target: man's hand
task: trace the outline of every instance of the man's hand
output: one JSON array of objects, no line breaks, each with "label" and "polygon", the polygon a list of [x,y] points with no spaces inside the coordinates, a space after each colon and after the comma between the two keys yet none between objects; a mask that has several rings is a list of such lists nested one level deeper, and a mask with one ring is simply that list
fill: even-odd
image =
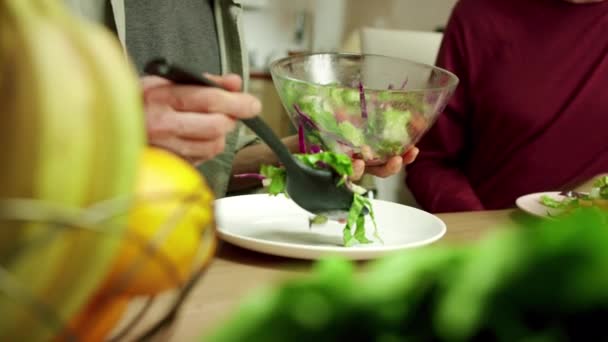
[{"label": "man's hand", "polygon": [[142,83],[146,118],[147,133],[149,144],[165,148],[197,164],[213,158],[218,154],[224,151],[226,135],[235,128],[237,119],[251,118],[261,111],[261,102],[251,95],[239,92],[243,83],[240,77],[236,75],[217,76],[205,75],[216,82],[226,90],[216,88],[184,85],[176,85],[165,79],[154,76],[147,76],[142,79]]},{"label": "man's hand", "polygon": [[[260,165],[264,164],[271,165],[276,165],[278,161],[274,153],[264,144],[257,144],[255,145],[246,147],[238,152],[233,163],[233,174],[250,173],[257,173],[260,169]],[[394,157],[388,160],[387,164],[380,166],[370,166],[366,168],[365,164],[363,160],[353,160],[353,174],[350,179],[357,181],[362,177],[364,173],[369,173],[381,177],[388,177],[399,173],[403,166],[412,163],[416,158],[419,152],[418,148],[412,147],[402,157]],[[259,181],[246,178],[231,178],[230,189],[234,191],[243,190],[254,186],[259,185]],[[281,139],[286,146],[291,153],[298,153],[299,147],[297,134]]]},{"label": "man's hand", "polygon": [[397,174],[403,167],[405,165],[412,163],[416,158],[419,152],[418,147],[412,147],[401,157],[397,156],[390,158],[387,163],[381,166],[366,166],[364,160],[353,160],[353,175],[351,178],[354,180],[359,180],[365,172],[380,177],[385,178]]},{"label": "man's hand", "polygon": [[[378,166],[366,166],[364,161],[360,159],[355,159],[352,161],[353,169],[353,174],[350,178],[354,181],[359,180],[366,173],[383,178],[389,177],[399,173],[404,166],[410,164],[415,160],[419,153],[419,149],[414,146],[409,149],[401,156],[396,156],[389,159],[386,164]],[[297,153],[299,149],[297,136],[291,136],[284,139],[284,142],[292,153]]]}]

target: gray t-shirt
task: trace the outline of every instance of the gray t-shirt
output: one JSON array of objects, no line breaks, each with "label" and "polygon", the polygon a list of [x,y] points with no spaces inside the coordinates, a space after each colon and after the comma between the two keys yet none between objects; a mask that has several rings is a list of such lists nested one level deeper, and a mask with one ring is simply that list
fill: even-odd
[{"label": "gray t-shirt", "polygon": [[[182,65],[193,71],[206,72],[220,74],[222,69],[218,37],[213,8],[213,0],[129,0],[124,2],[126,24],[125,37],[127,50],[141,75],[146,62],[152,58],[163,57],[174,63]],[[232,160],[238,134],[234,132],[227,137],[227,148],[225,152],[212,160],[204,163],[199,167],[217,197],[221,197],[225,194],[230,174]]]},{"label": "gray t-shirt", "polygon": [[[225,14],[233,8],[212,0],[130,0],[116,1],[124,11],[125,26],[118,29],[114,19],[114,9],[109,0],[64,0],[74,12],[98,23],[104,23],[116,32],[124,32],[124,38],[128,53],[141,74],[145,64],[149,59],[162,56],[168,58],[172,61],[186,66],[190,69],[218,73],[225,69],[231,72],[241,73],[245,67],[240,57],[242,48],[238,30],[233,16]],[[227,136],[225,151],[215,158],[200,165],[199,169],[206,178],[217,197],[225,196],[230,176],[232,164],[237,148],[251,141],[248,137],[241,137],[238,129]],[[215,11],[219,7],[223,16],[223,33],[220,37],[215,20]],[[219,44],[220,38],[227,46],[226,66],[221,65],[221,60]]]},{"label": "gray t-shirt", "polygon": [[185,66],[191,70],[219,74],[221,70],[219,46],[213,10],[212,0],[129,0],[124,2],[126,23],[125,39],[128,52],[135,63],[138,70],[141,74],[146,62],[153,58],[164,57],[173,62]]}]

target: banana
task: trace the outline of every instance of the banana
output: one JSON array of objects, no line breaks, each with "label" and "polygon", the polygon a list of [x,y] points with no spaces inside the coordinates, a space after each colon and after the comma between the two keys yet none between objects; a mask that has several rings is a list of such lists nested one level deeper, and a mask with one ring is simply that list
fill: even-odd
[{"label": "banana", "polygon": [[94,172],[103,177],[111,177],[112,183],[97,182],[91,185],[89,196],[95,201],[120,192],[134,184],[137,166],[133,161],[139,160],[144,142],[141,94],[134,69],[127,61],[120,45],[109,31],[73,16],[69,15],[59,7],[57,2],[47,2],[47,12],[66,32],[88,62],[94,81],[98,86],[95,101],[96,111],[95,115],[96,123],[95,147],[97,157],[94,161]]},{"label": "banana", "polygon": [[[0,100],[3,105],[3,123],[0,128],[0,199],[31,198],[68,208],[81,209],[100,201],[132,194],[138,161],[144,143],[142,112],[136,77],[126,62],[118,44],[102,29],[82,23],[67,14],[59,1],[41,0],[2,0],[0,4],[0,63]],[[103,234],[77,229],[62,230],[65,226],[51,227],[39,224],[19,224],[0,221],[0,265],[9,271],[6,278],[0,277],[0,340],[48,340],[61,330],[61,326],[83,305],[104,275],[119,241],[121,228]],[[22,302],[15,302],[15,293],[6,293],[12,282],[21,285],[22,296],[34,295],[52,311],[50,315],[42,310],[32,315],[31,307]],[[46,242],[33,244],[43,236]]]},{"label": "banana", "polygon": [[[15,112],[8,112],[9,124],[5,126],[5,130],[18,129],[10,135],[9,148],[16,148],[18,152],[6,151],[9,157],[5,159],[8,175],[2,175],[3,182],[14,183],[9,186],[9,196],[39,199],[68,206],[80,206],[85,199],[93,155],[93,144],[88,136],[93,130],[92,116],[84,115],[93,103],[93,90],[84,73],[82,61],[77,55],[70,43],[58,28],[37,14],[30,1],[6,1],[7,11],[17,35],[23,42],[22,57],[15,60],[15,76],[16,90],[11,108]],[[15,281],[21,281],[16,285],[30,294],[35,293],[53,307],[53,291],[48,291],[47,284],[51,284],[63,263],[64,251],[71,248],[72,239],[57,238],[47,233],[52,243],[39,244],[36,251],[25,250],[9,266]],[[53,329],[43,330],[42,319],[31,314],[31,308],[21,303],[17,304],[5,297],[0,310],[0,340],[38,340],[49,336]],[[28,225],[19,227],[23,243],[34,241],[49,228],[41,225]],[[66,309],[70,313],[79,305],[78,301],[69,300]],[[53,320],[61,321],[63,314]],[[31,329],[22,329],[25,325]]]},{"label": "banana", "polygon": [[[144,143],[143,126],[143,109],[135,71],[127,62],[118,42],[109,32],[89,23],[67,15],[56,8],[50,8],[49,12],[58,22],[80,50],[83,56],[88,62],[94,80],[99,86],[96,99],[96,122],[97,132],[95,145],[97,158],[94,166],[95,174],[101,177],[108,177],[114,181],[110,184],[100,182],[89,187],[89,196],[94,199],[105,198],[109,194],[114,196],[126,187],[131,187],[135,182],[138,166],[132,161],[140,159]],[[121,217],[117,224],[126,224],[126,217]]]},{"label": "banana", "polygon": [[[34,162],[35,156],[30,144],[19,144],[19,137],[38,139],[31,134],[32,130],[37,130],[37,122],[28,124],[27,113],[32,111],[31,103],[21,101],[23,105],[17,106],[19,96],[26,93],[27,85],[33,78],[33,73],[28,69],[21,71],[17,78],[18,66],[30,57],[25,51],[25,43],[20,34],[13,25],[13,18],[9,16],[4,3],[0,3],[0,64],[3,68],[0,78],[0,103],[2,103],[2,123],[0,127],[0,151],[3,161],[0,171],[0,191],[3,198],[8,198],[32,195],[32,189],[25,180],[34,178]],[[7,260],[10,256],[10,248],[19,235],[16,229],[10,229],[6,226],[4,221],[0,220],[0,260]],[[36,140],[30,141],[33,145]]]}]

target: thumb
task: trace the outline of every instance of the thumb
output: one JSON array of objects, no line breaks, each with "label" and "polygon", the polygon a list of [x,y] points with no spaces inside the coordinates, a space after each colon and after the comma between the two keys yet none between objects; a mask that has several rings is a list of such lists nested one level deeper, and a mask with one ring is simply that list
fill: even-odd
[{"label": "thumb", "polygon": [[357,181],[361,179],[365,171],[365,164],[364,160],[356,159],[352,161],[353,171],[353,173],[350,178],[353,181]]}]

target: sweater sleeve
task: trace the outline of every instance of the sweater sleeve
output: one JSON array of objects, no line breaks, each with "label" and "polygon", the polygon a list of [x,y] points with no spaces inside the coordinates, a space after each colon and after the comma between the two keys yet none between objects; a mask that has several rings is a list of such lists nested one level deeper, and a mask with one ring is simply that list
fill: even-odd
[{"label": "sweater sleeve", "polygon": [[445,32],[443,41],[438,56],[437,65],[453,72],[459,77],[460,83],[445,110],[418,144],[420,153],[415,162],[407,168],[407,184],[419,204],[426,210],[432,212],[446,212],[484,210],[483,205],[462,170],[468,149],[468,116],[471,111],[470,104],[467,97],[470,93],[471,70],[469,66],[472,62],[465,41],[466,30],[462,16],[462,6],[456,5]]}]

